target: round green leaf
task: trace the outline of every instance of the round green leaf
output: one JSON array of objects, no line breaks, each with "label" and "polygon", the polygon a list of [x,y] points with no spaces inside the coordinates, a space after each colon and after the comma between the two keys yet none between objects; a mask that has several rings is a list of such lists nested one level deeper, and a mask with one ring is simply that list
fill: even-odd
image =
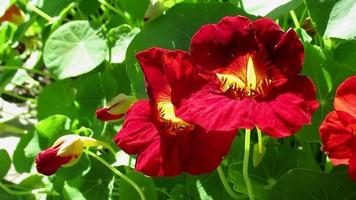
[{"label": "round green leaf", "polygon": [[262,0],[256,1],[246,0],[242,0],[243,5],[246,12],[254,15],[263,16],[268,16],[272,18],[276,18],[280,16],[289,12],[289,11],[294,9],[298,7],[302,2],[301,0]]},{"label": "round green leaf", "polygon": [[51,34],[46,43],[44,49],[44,61],[49,70],[59,78],[62,79],[69,77],[74,77],[89,72],[100,64],[106,57],[108,48],[104,39],[100,38],[95,30],[90,25],[88,21],[73,21],[63,25]]},{"label": "round green leaf", "polygon": [[349,199],[347,200],[355,199],[356,195],[355,191],[356,183],[351,181],[351,179],[345,174],[326,174],[318,171],[302,169],[293,169],[280,178],[273,188],[268,199],[271,200],[286,200],[284,199],[293,200],[310,199],[321,200],[323,199],[334,200]]},{"label": "round green leaf", "polygon": [[2,149],[0,151],[0,158],[1,162],[0,169],[0,179],[4,179],[3,178],[7,173],[11,165],[11,159],[9,155],[6,150]]}]

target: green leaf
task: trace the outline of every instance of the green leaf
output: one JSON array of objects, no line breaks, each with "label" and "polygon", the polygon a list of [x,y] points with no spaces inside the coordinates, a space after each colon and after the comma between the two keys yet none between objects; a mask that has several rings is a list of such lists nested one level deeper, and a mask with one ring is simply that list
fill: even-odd
[{"label": "green leaf", "polygon": [[284,14],[288,13],[289,11],[294,9],[298,7],[302,2],[302,0],[262,0],[256,1],[246,0],[242,0],[243,5],[246,12],[257,16],[267,16],[273,18],[277,18]]},{"label": "green leaf", "polygon": [[32,3],[38,7],[44,12],[48,15],[52,17],[58,16],[62,10],[66,8],[72,1],[73,0],[50,1],[52,0],[33,0]]},{"label": "green leaf", "polygon": [[130,16],[138,22],[142,22],[144,19],[144,15],[148,7],[150,1],[148,0],[117,0],[119,4],[124,8],[122,9],[129,13]]},{"label": "green leaf", "polygon": [[331,200],[338,200],[342,199],[347,200],[355,199],[356,195],[355,191],[356,183],[351,180],[346,174],[327,174],[317,171],[301,169],[293,169],[293,170],[284,175],[280,179],[275,185],[272,190],[268,199],[271,200],[286,200],[284,199],[293,200],[309,199],[322,200],[326,199]]},{"label": "green leaf", "polygon": [[113,44],[111,48],[111,57],[110,62],[113,63],[122,63],[125,59],[127,49],[129,45],[136,35],[139,33],[140,29],[138,28],[132,28],[128,25],[125,25],[125,24],[118,27],[111,29],[108,34],[108,38],[109,42]]},{"label": "green leaf", "polygon": [[110,99],[118,94],[118,91],[115,80],[113,78],[108,72],[101,73],[97,73],[84,76],[77,80],[76,84],[78,92],[76,96],[76,100],[79,105],[78,115],[80,120],[85,126],[89,127],[93,130],[95,134],[100,134],[104,127],[104,123],[96,119],[95,113],[96,109],[103,107]]},{"label": "green leaf", "polygon": [[356,43],[352,42],[348,42],[343,44],[338,45],[336,49],[335,50],[334,57],[335,61],[346,66],[350,67],[356,67],[356,61],[355,56],[356,58]]},{"label": "green leaf", "polygon": [[96,30],[92,28],[88,21],[72,21],[63,25],[51,34],[46,43],[44,49],[44,61],[49,70],[61,79],[69,77],[74,77],[88,72],[95,68],[106,58],[108,49],[105,40],[98,36]]},{"label": "green leaf", "polygon": [[88,15],[95,14],[98,10],[100,6],[100,4],[98,0],[80,0],[79,4],[78,5],[78,6],[80,10],[83,14]]},{"label": "green leaf", "polygon": [[[266,199],[269,192],[282,175],[286,173],[290,170],[296,168],[305,168],[318,170],[320,168],[318,166],[310,155],[303,151],[292,148],[279,145],[270,145],[266,147],[266,152],[261,163],[256,167],[250,165],[249,170],[249,176],[251,180],[252,185],[255,197],[258,199]],[[247,194],[247,190],[242,173],[242,160],[243,160],[242,156],[235,158],[235,162],[232,162],[229,167],[228,174],[228,178],[235,186],[234,188],[238,191],[242,193]],[[239,148],[235,151],[239,151],[243,152],[243,148],[244,144],[242,139],[238,141],[240,142]]]},{"label": "green leaf", "polygon": [[95,159],[91,159],[91,165],[90,171],[83,176],[79,176],[72,180],[65,180],[64,191],[63,191],[65,199],[72,200],[72,199],[79,200],[86,200],[109,199],[109,194],[112,189],[113,185],[113,173],[106,167],[101,163]]},{"label": "green leaf", "polygon": [[58,81],[46,86],[39,95],[37,99],[37,118],[40,120],[55,114],[62,114],[74,119],[77,114],[77,109],[75,106],[75,96],[76,90],[75,92],[73,80],[68,79]]},{"label": "green leaf", "polygon": [[324,0],[326,1],[318,0],[305,0],[310,15],[312,19],[315,24],[317,31],[322,35],[323,35],[327,26],[330,13],[333,8],[334,4],[340,0],[330,1],[332,0]]},{"label": "green leaf", "polygon": [[338,38],[347,39],[356,39],[356,27],[354,24],[356,17],[356,1],[352,0],[339,0],[333,7],[332,11],[331,11],[327,26],[324,35],[326,37]]},{"label": "green leaf", "polygon": [[[141,173],[136,172],[132,171],[130,171],[124,175],[128,177],[132,180],[140,187],[144,194],[146,199],[149,200],[156,200],[157,198],[157,193],[155,189],[155,186],[151,178],[145,176]],[[118,188],[120,199],[127,199],[138,200],[141,198],[140,197],[137,191],[126,181],[122,179],[119,179],[119,188]]]},{"label": "green leaf", "polygon": [[0,169],[0,180],[2,180],[7,173],[10,168],[11,164],[11,159],[8,153],[5,149],[0,149],[0,158],[1,162]]},{"label": "green leaf", "polygon": [[45,138],[47,138],[50,140],[57,139],[59,135],[68,134],[69,134],[71,120],[66,116],[62,115],[54,115],[42,120],[35,126],[38,134]]},{"label": "green leaf", "polygon": [[202,25],[210,23],[216,23],[223,17],[227,15],[247,15],[244,11],[229,3],[214,3],[198,4],[180,3],[167,11],[166,14],[146,24],[141,31],[134,39],[129,46],[127,53],[127,72],[133,86],[134,92],[138,98],[146,98],[146,93],[144,83],[143,75],[139,66],[135,58],[135,54],[140,51],[152,47],[159,47],[171,49],[177,49],[188,50],[192,36]]},{"label": "green leaf", "polygon": [[61,177],[65,180],[71,180],[76,178],[80,176],[80,177],[85,175],[90,169],[90,161],[87,155],[83,154],[78,162],[72,166],[68,167],[62,167],[55,173],[56,175]]},{"label": "green leaf", "polygon": [[17,145],[13,155],[13,163],[15,168],[17,172],[21,173],[26,172],[30,172],[31,168],[31,167],[34,163],[34,158],[32,157],[30,158],[25,155],[25,149],[28,144],[29,146],[29,144],[31,140],[34,136],[34,132],[32,131],[25,135],[22,135],[18,144]]}]

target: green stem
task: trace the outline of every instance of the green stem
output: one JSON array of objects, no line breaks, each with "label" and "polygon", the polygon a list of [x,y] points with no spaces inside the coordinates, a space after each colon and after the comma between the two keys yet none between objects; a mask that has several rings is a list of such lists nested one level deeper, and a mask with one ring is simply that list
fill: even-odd
[{"label": "green stem", "polygon": [[290,14],[291,16],[296,28],[300,28],[300,24],[298,19],[293,9],[292,11],[291,9]]},{"label": "green stem", "polygon": [[20,100],[26,101],[35,102],[35,99],[27,97],[24,97],[14,93],[7,91],[3,91],[0,93],[3,93],[12,97],[16,98]]},{"label": "green stem", "polygon": [[240,195],[235,193],[230,186],[226,179],[226,177],[221,166],[221,164],[217,169],[218,174],[221,181],[225,189],[230,196],[235,199],[244,199],[247,197],[244,195]]},{"label": "green stem", "polygon": [[84,152],[91,156],[100,162],[108,168],[114,173],[127,182],[137,191],[141,199],[141,200],[145,200],[145,197],[142,191],[137,184],[128,177],[126,176],[118,170],[110,165],[110,164],[100,157],[98,156],[94,153],[88,150],[84,149]]},{"label": "green stem", "polygon": [[104,142],[97,140],[97,142],[100,146],[104,146],[103,147],[108,149],[114,156],[115,157],[116,157],[116,153],[110,145]]},{"label": "green stem", "polygon": [[38,15],[45,19],[50,23],[53,23],[55,20],[50,16],[35,6],[33,6],[30,2],[29,4],[28,2],[27,7]]},{"label": "green stem", "polygon": [[254,200],[254,195],[252,190],[252,186],[248,175],[248,166],[249,162],[250,144],[250,136],[251,130],[249,129],[245,129],[245,147],[244,152],[243,169],[243,177],[245,181],[248,193],[249,198],[250,200]]},{"label": "green stem", "polygon": [[47,76],[51,78],[55,78],[54,76],[50,74],[39,70],[26,68],[17,66],[6,66],[0,65],[0,69],[16,70],[23,70],[34,73],[44,76]]},{"label": "green stem", "polygon": [[259,128],[255,128],[257,129],[258,141],[259,153],[262,154],[262,146],[263,148],[262,139],[262,134],[260,129]]}]

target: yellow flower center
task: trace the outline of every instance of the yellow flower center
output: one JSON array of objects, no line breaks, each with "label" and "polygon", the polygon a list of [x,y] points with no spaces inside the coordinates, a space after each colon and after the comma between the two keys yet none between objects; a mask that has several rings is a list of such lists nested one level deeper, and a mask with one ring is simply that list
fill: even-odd
[{"label": "yellow flower center", "polygon": [[234,65],[239,65],[232,68],[236,69],[236,71],[228,71],[220,73],[216,73],[217,76],[221,83],[221,90],[226,93],[235,98],[242,98],[246,96],[250,97],[263,96],[265,93],[266,87],[273,81],[267,78],[265,74],[257,70],[256,69],[253,60],[251,56],[248,55],[242,58],[241,62],[238,62]]},{"label": "yellow flower center", "polygon": [[159,120],[162,124],[162,128],[171,135],[175,135],[182,132],[192,130],[194,127],[194,125],[188,123],[183,120],[175,115],[174,106],[171,102],[166,102],[162,101],[157,104],[157,106],[159,113]]}]

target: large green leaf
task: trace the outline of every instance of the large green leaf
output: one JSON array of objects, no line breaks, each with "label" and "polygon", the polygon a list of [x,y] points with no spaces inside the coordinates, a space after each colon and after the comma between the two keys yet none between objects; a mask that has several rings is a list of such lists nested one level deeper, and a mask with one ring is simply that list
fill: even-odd
[{"label": "large green leaf", "polygon": [[75,92],[73,80],[67,79],[58,81],[46,86],[39,95],[37,99],[37,118],[40,120],[55,114],[60,114],[65,115],[71,118],[75,118],[77,113],[77,109],[74,102],[75,98]]},{"label": "large green leaf", "polygon": [[242,0],[244,8],[246,11],[248,13],[259,16],[267,16],[272,18],[276,18],[281,16],[282,15],[287,13],[291,10],[292,10],[298,7],[302,2],[302,0],[260,0],[256,1],[252,0]]},{"label": "large green leaf", "polygon": [[356,182],[352,182],[352,180],[345,174],[327,174],[320,172],[311,170],[299,169],[294,169],[283,176],[275,185],[272,190],[268,199],[271,200],[299,200],[303,199],[324,200],[349,200],[356,199],[356,191],[355,193]]},{"label": "large green leaf", "polygon": [[79,176],[72,180],[65,180],[64,191],[64,198],[70,200],[74,199],[77,200],[86,200],[109,199],[109,194],[112,189],[113,185],[113,173],[106,167],[101,163],[95,159],[91,159],[90,171],[83,176]]},{"label": "large green leaf", "polygon": [[11,164],[11,159],[9,155],[6,150],[2,149],[0,149],[0,158],[1,162],[0,169],[0,180],[3,179],[3,178],[7,173],[10,168]]},{"label": "large green leaf", "polygon": [[328,0],[324,1],[320,0],[306,0],[307,7],[312,18],[316,25],[317,30],[326,37],[338,38],[347,39],[356,39],[356,26],[354,26],[354,20],[356,17],[356,2],[353,0]]},{"label": "large green leaf", "polygon": [[[266,148],[266,152],[260,164],[256,168],[250,165],[249,170],[249,174],[255,196],[259,199],[266,199],[269,192],[282,175],[286,173],[290,170],[294,168],[298,168],[319,169],[318,166],[310,155],[306,154],[306,152],[292,148],[279,145],[267,145]],[[229,167],[228,174],[228,178],[234,185],[237,191],[247,194],[247,189],[244,180],[242,172],[242,168],[243,162],[242,153],[234,156],[235,160],[231,162]],[[235,151],[243,152],[244,143],[243,138],[237,140],[239,145],[236,147],[238,147]]]},{"label": "large green leaf", "polygon": [[67,117],[63,115],[54,115],[42,120],[35,126],[38,134],[43,137],[48,139],[51,140],[58,138],[59,135],[69,134],[71,120]]},{"label": "large green leaf", "polygon": [[139,33],[140,29],[136,28],[132,28],[129,26],[124,24],[118,27],[111,29],[108,34],[108,39],[111,44],[112,42],[110,61],[112,63],[122,63],[125,59],[127,49],[129,45],[135,36]]},{"label": "large green leaf", "polygon": [[44,61],[49,70],[61,79],[80,75],[90,71],[96,67],[106,58],[108,49],[105,40],[98,36],[97,31],[93,28],[91,26],[88,21],[72,21],[63,25],[51,34],[46,43],[44,49]]},{"label": "large green leaf", "polygon": [[355,24],[356,14],[356,1],[352,0],[339,0],[334,6],[330,14],[330,15],[326,29],[324,35],[325,37],[329,37],[347,39],[356,39],[356,28]]},{"label": "large green leaf", "polygon": [[[157,198],[157,193],[155,189],[155,185],[153,183],[152,179],[143,175],[143,174],[131,171],[125,174],[128,177],[132,180],[140,187],[144,194],[146,199],[149,200],[156,200]],[[120,199],[126,199],[139,200],[140,198],[137,191],[126,181],[120,178],[118,186],[119,195]]]},{"label": "large green leaf", "polygon": [[123,8],[126,12],[128,12],[132,19],[133,19],[137,22],[142,22],[144,19],[144,15],[148,7],[150,0],[116,0]]},{"label": "large green leaf", "polygon": [[145,98],[146,96],[143,77],[141,70],[135,58],[135,54],[139,51],[152,47],[159,47],[171,49],[177,49],[188,50],[189,48],[191,37],[202,25],[210,23],[216,23],[223,17],[227,15],[244,15],[245,13],[232,4],[228,3],[217,3],[197,4],[181,3],[168,10],[166,14],[146,24],[139,34],[135,38],[129,46],[127,54],[127,71],[137,97],[141,98]]},{"label": "large green leaf", "polygon": [[355,68],[356,66],[356,58],[355,60],[356,54],[356,44],[354,40],[353,42],[349,42],[342,44],[339,45],[335,50],[334,57],[335,61],[346,66],[350,68]]}]

